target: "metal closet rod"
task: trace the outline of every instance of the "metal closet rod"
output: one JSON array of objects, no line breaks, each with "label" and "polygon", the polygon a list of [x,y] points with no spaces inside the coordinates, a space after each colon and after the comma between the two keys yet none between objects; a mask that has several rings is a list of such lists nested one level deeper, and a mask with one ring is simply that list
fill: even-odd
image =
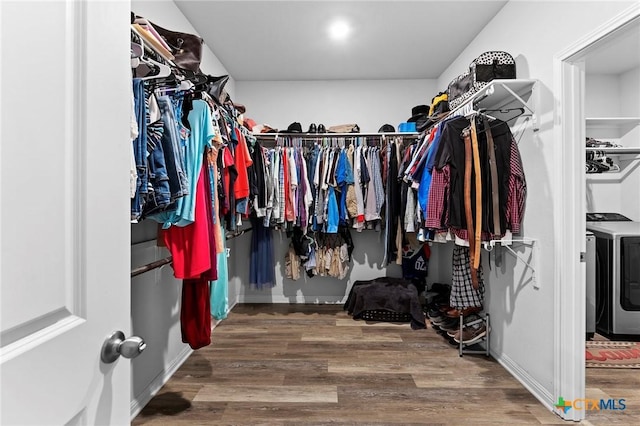
[{"label": "metal closet rod", "polygon": [[[172,262],[172,255],[164,258],[141,266],[132,270],[131,275],[132,278],[139,275],[161,267]],[[253,230],[252,226],[247,228],[243,229],[237,233],[228,235],[224,238],[227,240],[232,239],[240,236],[247,232]]]},{"label": "metal closet rod", "polygon": [[296,133],[279,132],[275,133],[264,133],[254,134],[253,136],[262,139],[275,139],[279,137],[284,137],[306,139],[344,138],[373,137],[406,137],[415,138],[419,136],[419,132],[399,132],[377,133]]},{"label": "metal closet rod", "polygon": [[172,262],[172,256],[168,256],[168,257],[161,259],[139,267],[132,270],[131,275],[132,278],[136,276],[140,275],[144,273],[161,267]]}]

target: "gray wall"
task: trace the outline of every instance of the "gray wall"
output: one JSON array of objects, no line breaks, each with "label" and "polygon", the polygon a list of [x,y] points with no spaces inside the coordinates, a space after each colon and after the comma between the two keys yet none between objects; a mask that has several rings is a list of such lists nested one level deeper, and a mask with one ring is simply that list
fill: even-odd
[{"label": "gray wall", "polygon": [[[242,303],[337,303],[341,304],[345,302],[354,281],[371,279],[383,276],[400,277],[402,273],[400,266],[395,264],[383,265],[382,233],[369,230],[361,233],[352,232],[354,247],[351,266],[345,279],[317,276],[310,278],[302,274],[299,280],[285,278],[285,255],[288,249],[289,241],[284,233],[273,231],[274,253],[276,261],[275,270],[275,280],[276,286],[270,289],[257,289],[249,285],[249,270],[246,260],[250,254],[251,235],[247,234],[233,240],[232,256],[230,266],[230,281],[237,282],[240,286],[238,301]],[[432,248],[427,283],[444,282],[450,283],[452,245],[436,244]]]}]

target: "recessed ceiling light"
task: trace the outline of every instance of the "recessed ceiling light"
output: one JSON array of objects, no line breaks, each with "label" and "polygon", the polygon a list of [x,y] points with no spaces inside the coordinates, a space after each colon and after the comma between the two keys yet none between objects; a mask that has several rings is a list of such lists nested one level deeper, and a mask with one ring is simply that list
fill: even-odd
[{"label": "recessed ceiling light", "polygon": [[351,29],[347,22],[343,20],[336,20],[330,25],[329,30],[329,34],[332,39],[337,40],[342,40],[346,39],[349,34]]}]

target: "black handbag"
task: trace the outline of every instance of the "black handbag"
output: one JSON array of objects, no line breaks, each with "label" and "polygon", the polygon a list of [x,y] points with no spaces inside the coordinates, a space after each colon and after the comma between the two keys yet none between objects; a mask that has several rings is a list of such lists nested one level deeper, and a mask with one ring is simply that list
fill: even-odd
[{"label": "black handbag", "polygon": [[207,76],[207,81],[206,92],[215,99],[218,103],[220,105],[224,103],[226,99],[226,93],[224,90],[225,86],[229,79],[229,75],[216,76],[218,77],[211,76]]},{"label": "black handbag", "polygon": [[512,79],[516,78],[516,66],[514,58],[508,52],[498,51],[490,51],[484,53],[472,61],[470,65],[470,73],[474,78],[474,82],[488,82],[497,79]]},{"label": "black handbag", "polygon": [[474,82],[474,76],[468,72],[465,72],[450,82],[447,90],[449,107],[452,109],[456,108],[479,90],[487,84],[484,82]]},{"label": "black handbag", "polygon": [[515,61],[509,53],[501,51],[489,51],[483,53],[470,63],[469,70],[452,80],[447,89],[449,106],[453,109],[459,106],[494,79],[512,79],[516,78],[516,66]]},{"label": "black handbag", "polygon": [[154,23],[151,23],[157,32],[171,48],[175,58],[173,62],[179,67],[185,69],[196,72],[200,72],[200,65],[202,57],[202,47],[204,40],[198,36],[192,34],[167,30]]}]

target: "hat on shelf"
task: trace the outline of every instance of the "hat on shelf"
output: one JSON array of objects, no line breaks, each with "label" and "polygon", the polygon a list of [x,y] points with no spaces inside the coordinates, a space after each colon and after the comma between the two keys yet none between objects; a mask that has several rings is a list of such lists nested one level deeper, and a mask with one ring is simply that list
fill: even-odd
[{"label": "hat on shelf", "polygon": [[253,119],[249,118],[244,118],[243,123],[243,124],[248,130],[253,131],[253,128],[258,125],[256,123]]},{"label": "hat on shelf", "polygon": [[424,121],[420,121],[416,123],[416,127],[418,132],[421,132],[427,129],[445,117],[450,113],[447,112],[443,112],[441,113],[437,113],[430,116],[425,120]]},{"label": "hat on shelf", "polygon": [[411,112],[412,116],[406,121],[409,122],[415,122],[422,118],[426,119],[428,117],[429,113],[430,106],[426,105],[417,105],[412,108]]},{"label": "hat on shelf", "polygon": [[448,94],[445,92],[440,92],[432,98],[432,100],[429,111],[429,116],[433,116],[436,114],[441,114],[450,111],[448,100]]},{"label": "hat on shelf", "polygon": [[252,127],[252,132],[253,134],[266,133],[277,133],[278,129],[273,128],[267,124],[257,124]]},{"label": "hat on shelf", "polygon": [[233,102],[233,106],[240,114],[244,114],[246,111],[246,107],[242,104],[237,103]]},{"label": "hat on shelf", "polygon": [[302,133],[302,128],[301,123],[297,122],[292,122],[288,127],[286,131],[288,133]]},{"label": "hat on shelf", "polygon": [[378,131],[378,133],[394,133],[395,131],[395,127],[389,124],[383,124]]}]

